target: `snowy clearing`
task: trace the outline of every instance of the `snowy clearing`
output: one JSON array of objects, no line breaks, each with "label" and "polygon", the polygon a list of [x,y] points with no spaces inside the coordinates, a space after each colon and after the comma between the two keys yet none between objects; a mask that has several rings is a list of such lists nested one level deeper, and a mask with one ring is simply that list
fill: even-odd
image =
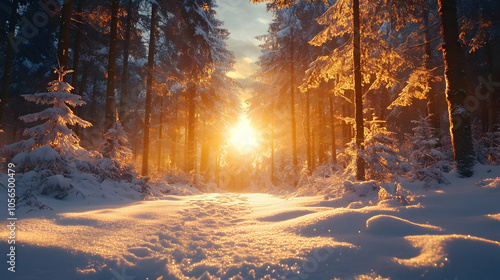
[{"label": "snowy clearing", "polygon": [[[0,279],[162,279],[217,279],[471,279],[500,279],[500,243],[500,178],[495,178],[500,168],[484,166],[474,178],[462,179],[449,175],[450,184],[438,189],[424,191],[420,185],[408,183],[401,185],[413,193],[413,202],[405,207],[395,199],[379,199],[377,189],[354,201],[352,195],[330,200],[325,196],[282,196],[254,193],[212,193],[182,196],[165,196],[162,200],[126,203],[89,210],[91,206],[75,211],[69,211],[74,205],[57,205],[62,211],[40,211],[23,214],[18,222],[16,278],[3,267]],[[4,239],[0,246],[1,252],[8,252]],[[9,236],[4,225],[0,232],[1,236]]]}]

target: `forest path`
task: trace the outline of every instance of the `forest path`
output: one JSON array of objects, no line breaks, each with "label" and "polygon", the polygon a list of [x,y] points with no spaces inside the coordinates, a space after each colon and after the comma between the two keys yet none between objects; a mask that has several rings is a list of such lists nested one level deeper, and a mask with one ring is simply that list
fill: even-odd
[{"label": "forest path", "polygon": [[[74,271],[65,271],[67,279],[105,279],[123,268],[137,279],[155,279],[161,275],[169,279],[180,279],[208,277],[221,274],[223,279],[239,275],[245,279],[261,278],[266,275],[273,278],[299,269],[303,258],[315,248],[342,246],[350,246],[346,243],[336,242],[332,238],[317,236],[311,237],[300,235],[296,230],[303,218],[309,215],[330,209],[325,207],[309,206],[317,203],[318,197],[308,197],[288,199],[267,194],[214,193],[188,196],[168,196],[161,200],[139,202],[128,205],[88,211],[56,214],[52,216],[27,218],[19,221],[18,241],[23,256],[19,258],[19,269],[23,274],[23,267],[29,266],[38,270],[39,279],[61,279],[60,263],[67,267],[74,267]],[[51,263],[35,256],[51,254]],[[0,234],[5,234],[1,228]]]}]

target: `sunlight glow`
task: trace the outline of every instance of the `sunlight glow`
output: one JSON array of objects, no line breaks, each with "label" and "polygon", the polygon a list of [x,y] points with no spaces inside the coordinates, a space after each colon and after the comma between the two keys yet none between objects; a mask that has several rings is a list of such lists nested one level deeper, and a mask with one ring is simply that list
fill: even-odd
[{"label": "sunlight glow", "polygon": [[255,131],[251,125],[249,120],[244,117],[232,128],[230,142],[232,145],[240,149],[251,149],[256,148],[258,144],[257,137]]}]

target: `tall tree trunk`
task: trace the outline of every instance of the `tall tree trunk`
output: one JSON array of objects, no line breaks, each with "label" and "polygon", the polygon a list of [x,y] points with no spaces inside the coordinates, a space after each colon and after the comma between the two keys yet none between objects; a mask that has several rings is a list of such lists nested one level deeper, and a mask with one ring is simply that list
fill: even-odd
[{"label": "tall tree trunk", "polygon": [[311,149],[311,141],[310,112],[310,93],[309,89],[306,93],[306,144],[307,160],[307,164],[308,170],[310,175],[311,174],[313,170],[312,166]]},{"label": "tall tree trunk", "polygon": [[[361,68],[361,54],[360,23],[359,0],[353,0],[353,49],[354,77],[355,106],[356,139],[356,144],[361,153],[364,149],[364,131],[363,108],[363,102]],[[356,176],[357,180],[365,180],[365,164],[363,159],[358,155],[356,160],[357,162],[357,167]]]},{"label": "tall tree trunk", "polygon": [[315,129],[312,129],[311,134],[311,165],[312,171],[314,171],[316,167],[316,161],[315,144]]},{"label": "tall tree trunk", "polygon": [[207,172],[208,172],[209,161],[210,149],[209,140],[207,134],[208,129],[205,127],[205,123],[201,126],[203,127],[202,132],[201,155],[200,153],[200,171],[208,176]]},{"label": "tall tree trunk", "polygon": [[[495,132],[498,121],[497,110],[498,110],[497,106],[496,91],[490,91],[490,94],[488,102],[488,106],[489,124],[488,131],[491,132]],[[487,60],[486,62],[488,75],[491,75],[493,80],[493,55],[491,49],[491,42],[490,42],[486,44],[486,52]]]},{"label": "tall tree trunk", "polygon": [[274,121],[275,118],[274,113],[274,103],[272,107],[271,122],[271,161],[270,165],[271,181],[274,185],[275,181],[275,163],[274,165],[275,159],[275,144]]},{"label": "tall tree trunk", "polygon": [[159,118],[158,139],[158,149],[157,154],[158,152],[157,159],[157,172],[161,172],[162,168],[163,154],[162,147],[163,143],[163,128],[164,108],[164,99],[167,93],[166,91],[163,95],[159,96],[160,102],[160,113]]},{"label": "tall tree trunk", "polygon": [[293,163],[293,167],[297,167],[298,163],[297,154],[296,127],[295,110],[295,92],[294,94],[295,86],[295,77],[294,73],[295,69],[294,62],[294,40],[293,36],[294,36],[293,28],[292,27],[290,38],[291,47],[290,60],[290,87],[291,93],[290,97],[291,115],[291,121],[292,145]]},{"label": "tall tree trunk", "polygon": [[[184,164],[184,172],[188,172],[188,127],[189,125],[188,116],[186,116],[184,124]],[[189,108],[189,104],[187,104],[187,109]]]},{"label": "tall tree trunk", "polygon": [[[349,124],[345,119],[343,120],[342,121],[342,130],[343,146],[347,145],[348,143],[352,141],[352,129],[351,124]],[[343,117],[345,118],[350,117],[352,113],[349,107],[350,107],[350,103],[344,101],[342,107]]]},{"label": "tall tree trunk", "polygon": [[333,94],[331,94],[330,96],[329,94],[330,116],[330,121],[331,141],[331,147],[332,151],[331,153],[332,163],[336,163],[337,162],[336,145],[335,123],[334,108],[333,98]]},{"label": "tall tree trunk", "polygon": [[426,81],[427,90],[426,94],[428,115],[428,120],[430,125],[433,130],[432,137],[438,139],[438,143],[440,143],[441,137],[440,118],[437,106],[436,98],[436,94],[432,86],[432,77],[433,77],[431,60],[432,56],[431,47],[431,42],[429,21],[428,17],[430,12],[430,10],[427,3],[425,9],[427,9],[423,12],[424,30],[424,41],[425,39],[424,50],[425,54],[424,58],[424,62],[427,72],[428,70]]},{"label": "tall tree trunk", "polygon": [[462,176],[469,177],[473,175],[474,159],[474,154],[471,130],[470,115],[465,106],[465,100],[467,96],[466,89],[466,82],[464,68],[464,57],[460,43],[457,17],[456,0],[438,0],[439,6],[439,12],[441,19],[441,32],[443,40],[442,48],[444,57],[446,86],[446,97],[448,102],[448,106],[450,121],[450,131],[452,140],[454,156],[457,166],[458,173]]},{"label": "tall tree trunk", "polygon": [[[73,88],[74,88],[73,92],[76,93],[78,92],[78,83],[79,67],[80,57],[81,47],[82,35],[81,26],[78,22],[77,24],[76,35],[74,44],[73,63],[72,84]],[[82,21],[80,15],[82,11],[83,7],[83,1],[85,0],[78,0],[77,12],[78,16],[78,21]]]},{"label": "tall tree trunk", "polygon": [[128,87],[128,81],[129,77],[128,73],[129,53],[130,40],[131,34],[132,18],[131,14],[133,5],[132,6],[133,0],[128,0],[127,9],[127,14],[125,22],[125,29],[123,51],[123,64],[121,86],[121,92],[119,102],[119,110],[122,122],[125,123],[127,117],[128,107],[127,101],[129,96]]},{"label": "tall tree trunk", "polygon": [[[10,85],[11,73],[12,64],[14,56],[14,49],[13,42],[8,40],[5,58],[4,70],[4,74],[2,80],[2,85],[0,95],[0,131],[3,126],[3,120],[6,102],[8,101],[8,93]],[[17,23],[18,13],[19,0],[14,0],[12,3],[11,15],[9,21],[9,30],[8,37],[13,39]]]},{"label": "tall tree trunk", "polygon": [[145,114],[144,123],[144,130],[143,151],[142,174],[144,176],[148,176],[149,159],[150,133],[151,118],[152,106],[152,95],[154,64],[155,48],[156,20],[157,6],[153,4],[151,13],[150,36],[149,48],[148,59],[148,69],[147,74],[146,95]]},{"label": "tall tree trunk", "polygon": [[196,105],[195,100],[197,88],[196,89],[196,84],[192,83],[188,89],[188,114],[187,137],[186,161],[186,171],[189,172],[195,170],[196,151],[195,142],[195,111]]},{"label": "tall tree trunk", "polygon": [[326,157],[325,152],[325,147],[324,143],[326,126],[325,125],[324,110],[322,102],[323,102],[323,91],[321,90],[317,93],[319,94],[317,102],[318,120],[318,130],[317,128],[318,134],[318,166],[322,166],[325,162]]},{"label": "tall tree trunk", "polygon": [[117,52],[117,39],[119,0],[111,0],[112,2],[111,11],[112,9],[109,43],[108,70],[107,85],[106,94],[105,117],[105,130],[110,129],[114,121],[115,107],[115,101],[114,99],[115,91],[116,66]]},{"label": "tall tree trunk", "polygon": [[[176,102],[173,109],[173,119],[172,124],[174,124],[169,127],[170,137],[170,167],[173,168],[177,167],[177,131],[175,125],[177,124],[178,114],[178,103]],[[169,97],[172,98],[174,97]]]},{"label": "tall tree trunk", "polygon": [[[82,77],[81,82],[78,87],[78,92],[77,94],[83,97],[88,82],[89,64],[88,62],[83,62],[81,74],[82,74]],[[82,128],[76,125],[75,129],[75,133],[81,138],[82,136]],[[76,112],[77,116],[82,116],[83,109],[82,107],[84,106],[79,106],[76,108]]]},{"label": "tall tree trunk", "polygon": [[73,0],[65,0],[62,9],[61,25],[60,30],[60,34],[58,46],[58,61],[60,66],[67,70],[68,66],[68,52],[70,41],[70,34],[71,20],[73,9]]}]

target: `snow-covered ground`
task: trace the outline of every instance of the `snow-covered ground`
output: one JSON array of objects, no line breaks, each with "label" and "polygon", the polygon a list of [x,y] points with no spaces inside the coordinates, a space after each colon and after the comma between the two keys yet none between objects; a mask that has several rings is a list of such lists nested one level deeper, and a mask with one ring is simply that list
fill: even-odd
[{"label": "snow-covered ground", "polygon": [[[5,262],[0,271],[0,279],[253,279],[500,279],[500,177],[500,167],[478,166],[474,178],[460,179],[453,174],[446,175],[451,184],[425,191],[420,184],[402,182],[399,192],[394,191],[395,184],[382,184],[383,190],[373,189],[373,183],[348,186],[353,191],[336,194],[333,190],[320,196],[275,195],[256,193],[213,193],[178,196],[168,195],[159,200],[135,202],[127,200],[110,205],[81,205],[77,208],[63,201],[52,204],[56,210],[24,213],[27,209],[19,209],[16,242],[16,273],[8,272]],[[9,247],[5,242],[8,231],[6,226],[2,226],[0,249],[5,259]],[[410,205],[403,205],[403,199],[385,199],[392,195],[403,194]]]}]

